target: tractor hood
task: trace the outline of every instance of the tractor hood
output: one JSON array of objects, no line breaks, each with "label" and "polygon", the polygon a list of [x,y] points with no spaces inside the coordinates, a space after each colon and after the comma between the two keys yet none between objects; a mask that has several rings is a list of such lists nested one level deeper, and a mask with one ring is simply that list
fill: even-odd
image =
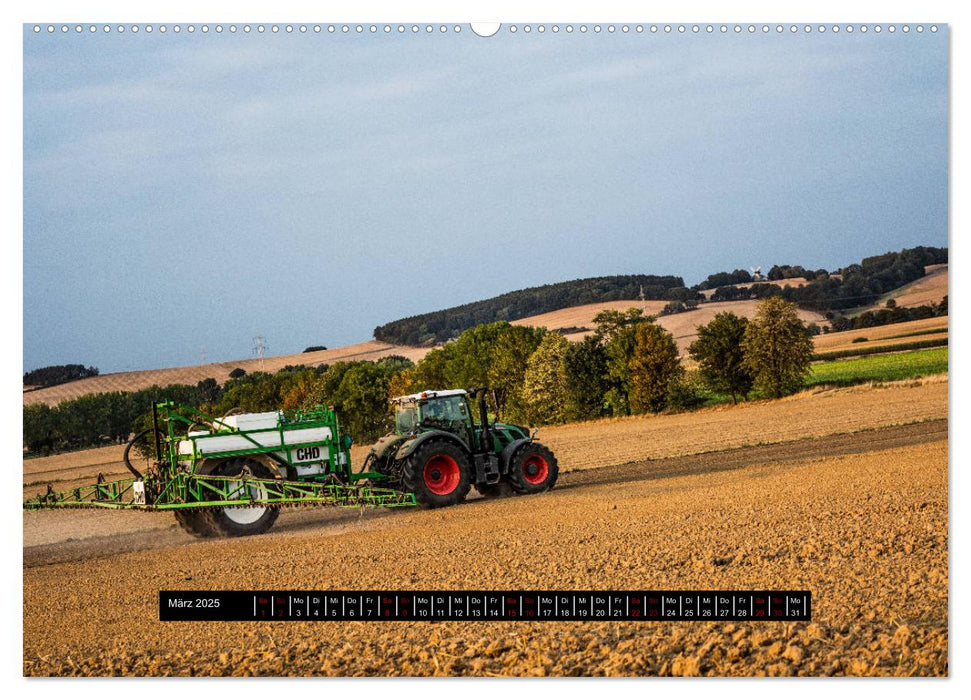
[{"label": "tractor hood", "polygon": [[527,427],[497,422],[489,426],[491,430],[503,432],[511,435],[514,439],[527,438],[531,435]]},{"label": "tractor hood", "polygon": [[404,435],[400,435],[393,433],[389,433],[374,443],[370,449],[370,453],[374,454],[377,458],[381,458],[393,451],[397,449],[399,445],[412,436]]}]

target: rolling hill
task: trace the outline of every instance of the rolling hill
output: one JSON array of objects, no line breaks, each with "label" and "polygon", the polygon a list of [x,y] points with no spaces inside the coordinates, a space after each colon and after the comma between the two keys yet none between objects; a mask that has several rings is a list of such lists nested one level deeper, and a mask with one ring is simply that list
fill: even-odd
[{"label": "rolling hill", "polygon": [[[51,405],[87,394],[117,391],[135,391],[157,385],[194,384],[211,377],[222,383],[236,367],[251,372],[261,370],[261,361],[251,358],[242,360],[181,367],[104,374],[46,388],[24,387],[23,404],[46,403]],[[432,348],[395,345],[373,340],[322,351],[267,357],[262,361],[264,371],[275,372],[288,365],[315,366],[343,361],[376,360],[391,355],[400,355],[417,362]],[[623,310],[633,307],[642,308],[648,315],[659,315],[667,301],[634,301],[620,300],[575,306],[512,321],[514,325],[543,327],[560,332],[571,341],[579,340],[593,331],[595,315],[605,309]],[[695,310],[658,317],[658,324],[673,334],[682,355],[696,336],[696,326],[707,324],[717,313],[728,311],[751,319],[755,312],[757,299],[703,303]],[[871,306],[859,308],[855,312],[884,307],[887,299],[894,298],[899,306],[909,307],[940,302],[948,292],[948,267],[947,263],[926,266],[926,276],[892,291]],[[817,351],[829,351],[849,347],[855,337],[868,337],[867,345],[859,348],[882,344],[873,341],[908,332],[911,323],[816,336]],[[947,317],[913,322],[913,330],[937,329],[938,335],[922,335],[919,339],[939,337],[947,332]],[[802,321],[827,326],[826,318],[818,312],[800,309],[799,314]],[[802,280],[780,280],[778,285],[797,284]]]}]

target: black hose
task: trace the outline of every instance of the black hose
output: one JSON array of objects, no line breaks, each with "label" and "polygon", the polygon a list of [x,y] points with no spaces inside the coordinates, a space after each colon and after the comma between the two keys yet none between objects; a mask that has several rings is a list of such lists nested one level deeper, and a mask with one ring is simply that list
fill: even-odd
[{"label": "black hose", "polygon": [[124,462],[129,471],[134,475],[137,480],[143,480],[143,476],[132,464],[129,457],[132,446],[142,437],[150,433],[157,432],[154,428],[149,428],[137,434],[127,443],[123,457]]}]

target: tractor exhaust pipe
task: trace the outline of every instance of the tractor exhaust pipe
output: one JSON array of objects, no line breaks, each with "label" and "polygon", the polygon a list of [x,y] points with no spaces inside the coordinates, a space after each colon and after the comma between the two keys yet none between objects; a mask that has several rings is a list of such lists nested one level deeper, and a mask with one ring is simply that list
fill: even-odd
[{"label": "tractor exhaust pipe", "polygon": [[481,448],[487,452],[491,451],[491,432],[489,426],[486,399],[486,395],[487,389],[477,389],[478,395],[480,419],[482,426],[482,443]]}]

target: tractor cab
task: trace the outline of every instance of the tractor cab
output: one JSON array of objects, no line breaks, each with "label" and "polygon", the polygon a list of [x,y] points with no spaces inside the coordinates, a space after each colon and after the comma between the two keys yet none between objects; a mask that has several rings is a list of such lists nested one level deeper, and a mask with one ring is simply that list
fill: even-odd
[{"label": "tractor cab", "polygon": [[457,434],[470,444],[478,443],[467,392],[463,390],[444,390],[442,391],[430,391],[399,397],[392,401],[395,411],[395,432],[399,437],[427,430],[442,430]]}]

